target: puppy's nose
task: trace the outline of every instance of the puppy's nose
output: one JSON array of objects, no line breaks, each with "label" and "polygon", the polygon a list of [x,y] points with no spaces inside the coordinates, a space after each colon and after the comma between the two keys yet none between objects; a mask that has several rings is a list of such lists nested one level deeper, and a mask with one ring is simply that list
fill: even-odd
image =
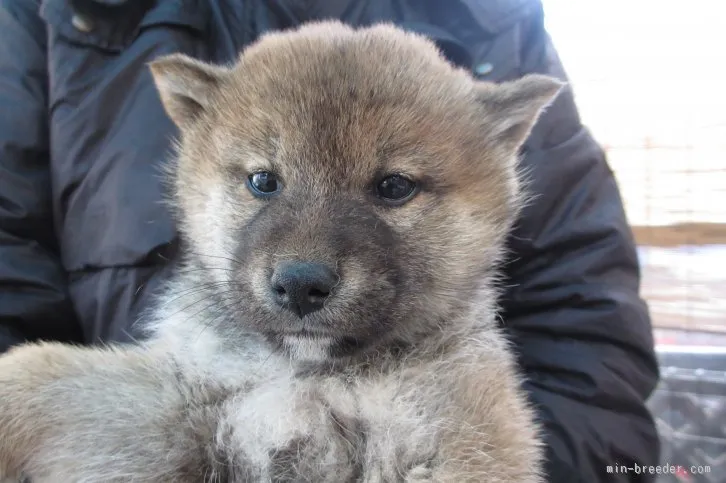
[{"label": "puppy's nose", "polygon": [[325,301],[330,295],[331,290],[337,282],[337,276],[332,269],[323,264],[307,262],[283,262],[276,267],[271,279],[273,297],[278,304],[294,312],[301,318],[322,308]]}]

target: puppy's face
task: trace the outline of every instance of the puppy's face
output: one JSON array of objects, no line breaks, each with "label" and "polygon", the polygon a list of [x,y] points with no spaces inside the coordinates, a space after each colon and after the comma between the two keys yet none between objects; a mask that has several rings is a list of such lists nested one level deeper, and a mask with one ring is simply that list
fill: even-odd
[{"label": "puppy's face", "polygon": [[356,31],[337,23],[320,23],[289,32],[268,35],[247,49],[233,68],[214,67],[177,55],[154,62],[151,67],[166,110],[182,130],[179,157],[173,173],[181,227],[190,245],[193,263],[200,268],[224,315],[214,327],[228,337],[243,330],[260,332],[287,349],[294,357],[317,359],[345,355],[384,343],[411,343],[421,336],[441,329],[467,310],[478,290],[488,287],[507,232],[520,204],[515,155],[542,109],[559,91],[561,83],[539,75],[502,85],[477,83],[464,72],[451,67],[428,41],[384,25]]}]

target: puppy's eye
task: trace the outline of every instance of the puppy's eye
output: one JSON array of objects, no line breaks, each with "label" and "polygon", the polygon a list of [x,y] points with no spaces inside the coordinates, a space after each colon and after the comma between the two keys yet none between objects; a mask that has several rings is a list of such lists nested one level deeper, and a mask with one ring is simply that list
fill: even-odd
[{"label": "puppy's eye", "polygon": [[416,191],[416,184],[412,181],[401,175],[392,175],[383,179],[377,186],[377,193],[379,197],[388,202],[403,203],[412,197]]},{"label": "puppy's eye", "polygon": [[248,177],[248,186],[252,192],[254,194],[258,196],[266,196],[278,192],[281,186],[275,174],[263,171],[250,174]]}]

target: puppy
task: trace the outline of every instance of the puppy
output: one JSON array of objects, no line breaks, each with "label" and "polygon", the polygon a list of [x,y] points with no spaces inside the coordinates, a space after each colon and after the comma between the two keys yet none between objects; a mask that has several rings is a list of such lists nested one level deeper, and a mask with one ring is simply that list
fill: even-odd
[{"label": "puppy", "polygon": [[169,169],[171,202],[185,245],[183,262],[149,318],[150,339],[130,346],[78,347],[45,342],[21,346],[0,358],[0,478],[28,477],[34,482],[446,482],[533,483],[542,481],[540,437],[509,347],[495,323],[498,268],[504,254],[505,238],[524,201],[516,155],[541,112],[561,90],[561,82],[538,74],[503,84],[481,83],[445,61],[431,41],[384,24],[356,30],[333,21],[267,35],[246,49],[234,66],[211,66],[178,54],[156,60],[150,67],[164,107],[181,131],[177,157]]}]

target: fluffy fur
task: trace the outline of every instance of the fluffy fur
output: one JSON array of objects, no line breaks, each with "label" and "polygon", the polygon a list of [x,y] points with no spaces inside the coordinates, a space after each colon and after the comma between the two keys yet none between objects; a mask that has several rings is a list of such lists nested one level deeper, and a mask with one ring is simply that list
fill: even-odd
[{"label": "fluffy fur", "polygon": [[[537,429],[510,349],[495,323],[497,263],[502,259],[505,237],[522,204],[516,154],[539,115],[561,88],[560,82],[538,75],[499,85],[478,82],[448,64],[430,41],[384,24],[356,30],[334,21],[265,36],[246,50],[234,66],[210,66],[178,54],[158,60],[150,66],[164,106],[181,130],[177,160],[169,169],[172,202],[186,246],[183,263],[153,312],[149,342],[117,347],[78,347],[49,343],[27,344],[0,358],[0,479],[28,476],[35,482],[285,482],[540,482],[542,453]],[[281,261],[311,261],[333,267],[338,280],[323,308],[302,318],[276,304],[270,294],[270,275]],[[389,174],[401,174],[416,182],[418,192],[405,203],[391,206],[376,196],[376,184]],[[262,170],[277,174],[282,190],[267,199],[256,198],[245,184],[249,174]]]}]

